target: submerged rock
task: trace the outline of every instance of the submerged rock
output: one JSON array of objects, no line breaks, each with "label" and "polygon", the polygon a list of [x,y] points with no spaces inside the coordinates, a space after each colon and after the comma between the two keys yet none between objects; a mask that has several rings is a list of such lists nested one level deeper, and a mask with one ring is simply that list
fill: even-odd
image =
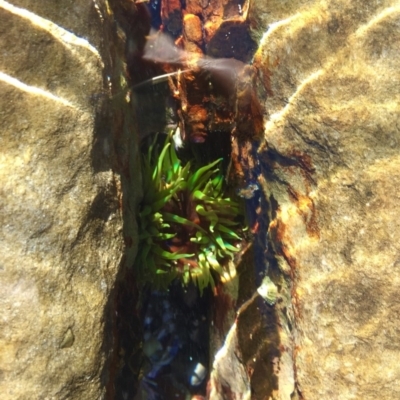
[{"label": "submerged rock", "polygon": [[[109,383],[108,397],[136,391],[133,383],[117,372],[118,351],[126,342],[114,345],[114,361],[106,365],[106,353],[110,348],[110,328],[103,325],[112,318],[117,330],[126,322],[124,341],[139,318],[135,313],[137,287],[133,277],[117,300],[118,312],[109,298],[122,257],[120,199],[120,183],[111,166],[120,173],[124,192],[124,238],[127,251],[123,266],[132,265],[136,252],[135,210],[140,193],[137,138],[168,124],[181,124],[195,143],[217,139],[221,131],[232,136],[232,164],[239,178],[237,192],[254,209],[250,221],[249,237],[254,239],[253,253],[238,270],[236,295],[217,294],[215,319],[210,348],[216,355],[211,366],[198,358],[183,371],[188,385],[205,385],[204,378],[212,367],[208,396],[212,399],[391,399],[400,397],[397,382],[400,378],[397,316],[399,218],[400,200],[396,193],[400,184],[399,89],[399,10],[395,1],[379,2],[318,1],[186,2],[186,12],[179,2],[163,3],[161,15],[148,23],[138,14],[131,28],[128,19],[134,14],[132,1],[110,1],[111,8],[78,1],[43,3],[20,0],[17,6],[0,1],[0,42],[3,53],[0,75],[2,122],[1,188],[1,327],[0,390],[3,399],[52,398],[99,399]],[[124,33],[110,11],[117,2],[122,16],[118,21],[131,34],[126,43],[129,73],[134,85],[170,71],[170,66],[153,65],[149,70],[133,40],[135,29],[145,37],[156,19],[176,39],[183,33],[187,60],[180,66],[198,68],[182,75],[188,81],[175,102],[164,102],[168,88],[133,94],[131,102],[139,104],[137,120],[149,129],[135,133],[126,100],[123,73]],[[143,350],[156,377],[178,359],[167,352],[161,328],[153,327]],[[134,332],[135,345],[127,346],[125,370],[132,365],[139,370],[140,332]],[[103,61],[116,97],[113,104],[104,105]],[[245,34],[245,46],[234,45]],[[158,105],[154,113],[145,101]],[[194,328],[190,340],[200,340]],[[96,48],[108,52],[102,58]]]},{"label": "submerged rock", "polygon": [[261,168],[259,183],[272,205],[269,230],[271,245],[286,283],[280,290],[289,300],[282,316],[290,338],[282,343],[292,360],[296,379],[294,389],[300,399],[390,399],[399,397],[399,386],[393,383],[400,379],[398,329],[397,319],[391,317],[398,313],[398,256],[400,199],[396,195],[400,180],[399,167],[400,134],[399,130],[400,56],[395,44],[399,39],[399,10],[396,2],[310,2],[297,1],[285,4],[254,2],[252,18],[254,26],[269,25],[263,34],[254,62],[268,94],[265,98],[265,135],[258,152]]},{"label": "submerged rock", "polygon": [[101,376],[106,357],[104,349],[104,319],[105,309],[120,261],[123,249],[120,231],[122,225],[116,186],[118,179],[112,172],[110,159],[112,143],[97,96],[103,92],[103,63],[97,50],[103,33],[100,21],[91,3],[78,1],[42,2],[18,1],[16,6],[3,0],[0,4],[0,44],[2,51],[0,63],[1,154],[0,158],[1,202],[0,212],[1,228],[0,307],[1,318],[0,341],[1,399],[98,399],[105,391]]}]

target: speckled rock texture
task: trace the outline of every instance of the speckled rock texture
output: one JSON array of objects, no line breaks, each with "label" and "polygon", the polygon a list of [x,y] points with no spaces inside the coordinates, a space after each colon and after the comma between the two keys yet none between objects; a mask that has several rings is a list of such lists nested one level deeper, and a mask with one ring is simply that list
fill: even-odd
[{"label": "speckled rock texture", "polygon": [[[204,37],[216,37],[207,47],[213,57],[232,57],[232,53],[218,54],[218,48],[232,32],[240,38],[249,24],[251,40],[259,45],[248,69],[255,73],[257,96],[264,111],[264,128],[257,154],[258,179],[268,210],[268,259],[271,276],[279,289],[278,301],[264,312],[260,297],[252,297],[256,284],[252,281],[238,306],[243,306],[224,346],[214,361],[212,398],[229,398],[229,385],[237,393],[257,399],[303,400],[400,399],[399,329],[399,259],[400,112],[400,6],[394,1],[256,1],[233,3],[224,0],[211,14]],[[0,111],[1,126],[0,183],[0,255],[0,391],[2,399],[101,399],[109,382],[108,397],[113,399],[113,365],[105,363],[109,341],[110,294],[123,253],[121,203],[125,214],[124,240],[128,249],[124,265],[132,264],[135,254],[135,207],[139,189],[129,184],[138,170],[137,145],[124,96],[117,95],[123,84],[124,31],[111,36],[112,11],[99,1],[101,17],[91,1],[0,1]],[[184,19],[188,50],[193,51],[200,41],[191,30],[190,15]],[[104,75],[113,86],[114,103],[105,105]],[[202,2],[189,2],[188,14],[199,15]],[[176,22],[171,16],[167,22],[172,32]],[[241,376],[237,387],[226,384]],[[217,22],[218,13],[227,18],[224,23]],[[241,287],[250,274],[240,275]],[[246,47],[246,57],[237,57],[250,64]],[[249,124],[242,123],[242,137]],[[243,102],[251,93],[243,90]],[[254,319],[260,309],[266,315]],[[121,182],[112,170],[120,172]],[[250,229],[257,235],[257,225]]]},{"label": "speckled rock texture", "polygon": [[[265,131],[258,153],[261,169],[259,181],[272,206],[269,229],[270,244],[285,279],[280,288],[283,301],[277,304],[278,309],[287,300],[282,319],[288,328],[282,340],[282,354],[290,355],[284,369],[292,362],[295,376],[294,397],[305,400],[392,399],[400,398],[400,335],[398,290],[399,286],[400,199],[399,195],[400,175],[400,52],[400,6],[396,1],[337,1],[253,2],[248,15],[261,43],[252,64],[258,71],[260,80],[259,93],[265,104]],[[278,391],[274,398],[285,399],[292,398]]]},{"label": "speckled rock texture", "polygon": [[102,113],[103,73],[104,66],[98,51],[103,27],[91,1],[42,1],[16,0],[11,3],[0,0],[0,116],[1,124],[0,147],[0,222],[0,397],[5,400],[40,399],[100,399],[104,390],[105,335],[104,316],[109,296],[121,258],[123,247],[121,230],[122,221],[118,199],[118,179],[111,170],[112,141]]}]

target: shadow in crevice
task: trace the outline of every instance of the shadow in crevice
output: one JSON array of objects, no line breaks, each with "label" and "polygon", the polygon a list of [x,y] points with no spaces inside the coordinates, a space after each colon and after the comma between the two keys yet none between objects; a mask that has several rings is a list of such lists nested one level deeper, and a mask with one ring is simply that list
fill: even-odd
[{"label": "shadow in crevice", "polygon": [[141,365],[143,360],[142,343],[142,336],[141,321],[138,308],[138,289],[136,285],[132,268],[126,268],[122,265],[109,299],[105,314],[105,319],[106,323],[105,330],[107,334],[105,349],[109,355],[108,364],[103,373],[103,379],[106,389],[106,399],[113,400],[133,399],[138,389],[138,378]]},{"label": "shadow in crevice", "polygon": [[[110,171],[116,176],[115,185],[107,190],[112,192],[114,203],[110,203],[107,197],[100,193],[92,203],[92,212],[105,221],[118,209],[122,212],[123,231],[117,240],[124,240],[125,248],[120,260],[117,275],[112,277],[114,284],[107,301],[103,314],[104,327],[102,351],[106,358],[100,374],[102,385],[105,389],[105,400],[133,399],[138,387],[138,373],[142,359],[141,351],[142,337],[140,318],[138,314],[138,290],[131,265],[136,249],[135,238],[137,234],[135,224],[135,205],[139,200],[141,183],[138,169],[139,161],[137,155],[138,139],[135,135],[136,129],[134,116],[129,104],[125,98],[126,92],[120,85],[126,75],[124,67],[126,39],[121,36],[121,23],[114,18],[115,15],[124,13],[125,7],[134,6],[123,0],[115,0],[108,3],[107,7],[100,1],[98,5],[101,13],[106,18],[102,21],[103,41],[100,50],[104,64],[104,93],[96,94],[92,99],[95,110],[95,127],[92,150],[92,167],[95,173]],[[128,18],[132,15],[127,11],[124,16]],[[114,14],[109,11],[108,6],[113,10]]]},{"label": "shadow in crevice", "polygon": [[[135,230],[135,214],[140,186],[138,143],[150,133],[163,131],[170,123],[166,109],[170,108],[175,115],[174,103],[167,99],[169,91],[166,83],[160,85],[135,89],[129,105],[125,104],[120,93],[113,93],[114,98],[100,103],[96,124],[96,135],[93,148],[93,167],[96,172],[112,169],[121,176],[122,198],[126,252],[120,263],[119,270],[104,313],[104,352],[109,357],[102,372],[102,381],[106,388],[106,400],[134,399],[138,390],[142,366],[145,359],[142,348],[144,332],[143,313],[145,309],[132,266],[137,238]],[[110,62],[108,75],[115,87],[120,88],[119,77],[126,73],[131,86],[163,73],[158,65],[143,60],[143,47],[151,25],[143,5],[121,0],[109,1],[116,19],[106,28],[114,32],[114,37],[109,33],[105,40],[109,41]],[[258,296],[238,320],[240,346],[243,353],[243,362],[252,373],[251,382],[255,398],[260,400],[277,389],[277,380],[273,360],[280,357],[277,315],[274,309]],[[260,207],[260,213],[253,217],[259,224],[251,253],[254,261],[249,262],[245,273],[250,294],[247,299],[255,292],[266,272],[265,259],[270,263],[269,273],[273,274],[273,255],[266,250],[269,206],[260,189],[254,199],[254,203],[248,202],[248,209]],[[209,133],[204,142],[192,144],[190,151],[198,164],[205,164],[219,157],[224,157],[224,169],[228,168],[230,154],[232,150],[229,131],[220,129]],[[134,120],[135,129],[129,132],[127,120]],[[237,302],[243,301],[246,290],[244,288]],[[125,36],[121,39],[116,33],[120,28]],[[108,155],[109,161],[103,161],[101,155]],[[108,207],[101,216],[107,218]],[[121,66],[126,62],[126,72]],[[97,208],[101,197],[94,204]],[[257,176],[259,171],[252,171]],[[249,181],[256,179],[255,175]],[[207,303],[205,307],[213,306]]]},{"label": "shadow in crevice", "polygon": [[268,228],[270,221],[268,216],[272,213],[271,204],[265,197],[263,191],[257,190],[251,199],[246,200],[246,209],[253,235],[252,244],[243,256],[238,267],[238,272],[240,279],[237,303],[240,311],[242,304],[245,309],[240,312],[237,321],[238,341],[241,352],[241,360],[249,373],[252,395],[252,399],[259,400],[272,397],[272,393],[278,390],[278,367],[281,354],[281,344],[279,326],[279,320],[275,306],[269,305],[260,295],[255,295],[264,278],[267,274],[275,284],[279,285],[281,276],[273,251],[268,245]]}]

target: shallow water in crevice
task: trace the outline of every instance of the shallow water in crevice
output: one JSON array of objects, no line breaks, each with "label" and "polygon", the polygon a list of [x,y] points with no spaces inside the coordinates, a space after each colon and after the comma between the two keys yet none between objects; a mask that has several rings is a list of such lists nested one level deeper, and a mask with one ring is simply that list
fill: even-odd
[{"label": "shallow water in crevice", "polygon": [[[123,268],[116,285],[113,300],[114,324],[113,331],[114,339],[113,372],[110,377],[108,395],[109,399],[209,399],[210,375],[215,354],[224,343],[228,331],[235,322],[237,309],[252,298],[252,304],[237,318],[239,351],[242,355],[241,363],[251,372],[249,379],[253,399],[262,399],[276,390],[277,383],[272,360],[280,357],[276,310],[255,294],[270,264],[274,275],[273,254],[268,247],[267,230],[271,206],[256,182],[260,173],[256,157],[257,143],[252,134],[240,140],[253,143],[244,158],[252,159],[252,168],[248,169],[247,160],[239,173],[231,160],[232,146],[231,130],[235,128],[234,113],[237,108],[234,91],[219,85],[218,78],[203,72],[194,75],[195,81],[187,83],[187,101],[196,107],[206,99],[210,121],[199,121],[193,116],[183,116],[182,99],[174,96],[167,82],[155,85],[144,85],[135,89],[135,85],[166,72],[166,65],[143,58],[146,35],[160,23],[156,17],[157,7],[149,15],[144,4],[136,6],[122,0],[111,2],[116,22],[126,35],[125,50],[127,77],[131,89],[129,93],[131,111],[137,127],[137,145],[148,142],[155,132],[165,133],[186,123],[186,147],[177,153],[183,161],[191,160],[199,167],[219,158],[223,159],[221,168],[230,184],[230,195],[241,197],[249,229],[242,244],[243,249],[235,259],[237,275],[229,286],[218,283],[215,291],[205,290],[202,296],[193,284],[183,288],[179,281],[173,282],[168,291],[156,290],[140,283],[133,268]],[[191,124],[206,127],[206,134],[197,135],[187,126]],[[241,61],[248,61],[255,44],[249,39],[247,53],[240,56]],[[219,57],[218,46],[216,41],[207,46]],[[150,9],[157,2],[150,2]],[[221,47],[221,56],[226,56]]]}]

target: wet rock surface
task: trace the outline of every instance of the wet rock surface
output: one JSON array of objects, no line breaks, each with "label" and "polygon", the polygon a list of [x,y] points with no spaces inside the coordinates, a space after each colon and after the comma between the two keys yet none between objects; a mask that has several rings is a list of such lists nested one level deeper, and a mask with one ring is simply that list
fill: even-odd
[{"label": "wet rock surface", "polygon": [[[209,384],[200,391],[211,399],[392,399],[398,397],[398,286],[399,199],[396,193],[400,183],[399,134],[399,10],[395,2],[290,2],[272,1],[235,2],[223,1],[149,2],[155,13],[148,15],[142,5],[123,1],[98,4],[98,10],[87,2],[0,2],[0,42],[3,52],[0,77],[2,112],[1,202],[2,240],[1,286],[2,324],[0,339],[0,390],[4,399],[47,398],[96,399],[140,395],[138,380],[145,350],[148,364],[147,375],[164,385],[156,370],[182,368],[174,352],[175,336],[187,343],[174,328],[164,334],[160,319],[170,328],[173,323],[164,301],[139,305],[138,285],[128,267],[134,263],[137,242],[135,211],[140,195],[139,140],[149,133],[178,125],[191,143],[214,142],[198,151],[205,159],[232,152],[232,178],[249,211],[249,241],[254,242],[238,259],[237,278],[217,291],[211,303],[210,360],[196,359],[204,368],[190,364],[190,372],[212,372]],[[179,51],[168,54],[168,58],[145,57],[145,35],[161,26]],[[128,81],[134,84],[174,71],[179,67],[189,71],[149,90],[126,91]],[[279,294],[272,302],[266,291],[257,292],[267,271]],[[104,105],[103,67],[112,87],[113,101]],[[123,209],[125,256],[121,265],[121,204]]]},{"label": "wet rock surface", "polygon": [[395,334],[398,330],[397,316],[398,258],[398,212],[400,204],[397,194],[399,154],[399,56],[395,48],[398,38],[399,10],[395,2],[371,2],[290,3],[294,9],[282,9],[275,1],[267,4],[254,3],[254,23],[262,22],[270,24],[262,39],[254,60],[269,94],[266,100],[265,136],[258,152],[261,168],[260,181],[265,195],[273,205],[269,235],[280,268],[288,283],[280,289],[284,298],[291,299],[284,313],[293,343],[287,342],[286,349],[292,356],[298,396],[305,399],[365,399],[398,397],[398,384],[400,370],[396,361],[400,349]]},{"label": "wet rock surface", "polygon": [[90,2],[70,1],[48,2],[17,1],[12,4],[2,0],[0,4],[0,44],[2,51],[0,66],[1,149],[0,166],[1,193],[0,198],[1,242],[0,293],[1,322],[0,335],[1,399],[99,399],[104,391],[105,378],[102,374],[106,356],[104,345],[104,321],[105,309],[121,258],[123,247],[120,231],[122,222],[116,187],[117,178],[111,171],[112,140],[102,112],[103,72],[104,65],[98,50],[103,33],[98,15]]}]

